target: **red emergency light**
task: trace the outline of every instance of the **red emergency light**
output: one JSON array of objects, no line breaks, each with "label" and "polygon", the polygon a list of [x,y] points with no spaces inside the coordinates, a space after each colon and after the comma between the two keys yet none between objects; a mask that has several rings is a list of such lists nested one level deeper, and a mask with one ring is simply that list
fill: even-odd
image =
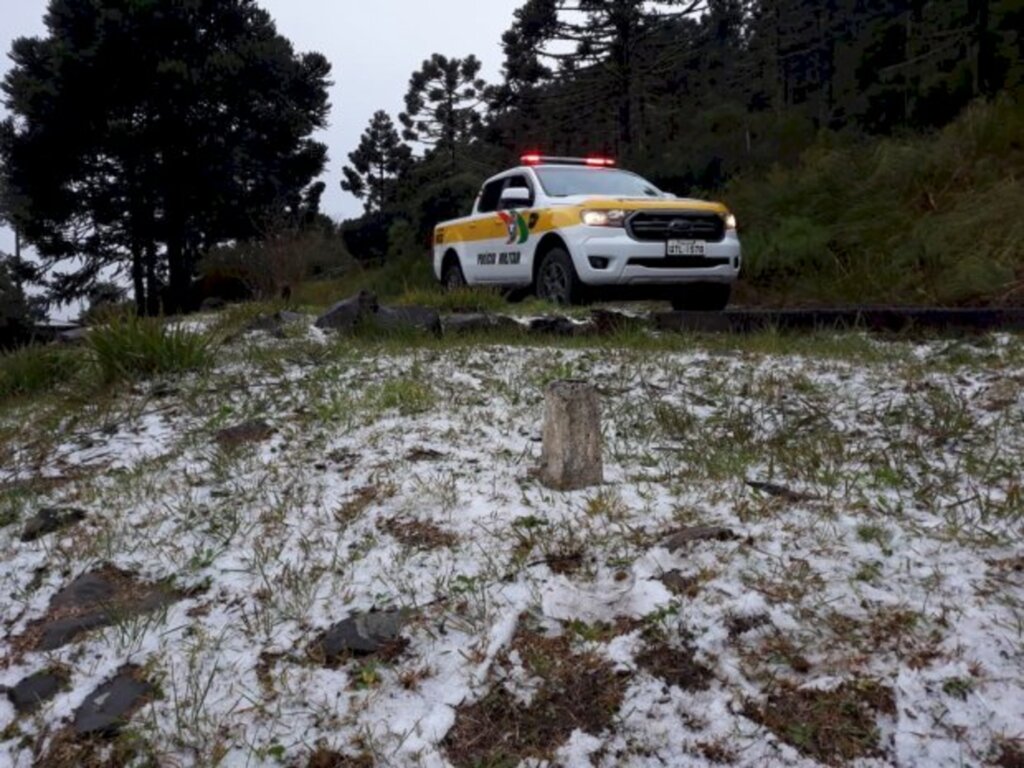
[{"label": "red emergency light", "polygon": [[616,159],[600,156],[590,156],[585,158],[544,156],[538,153],[528,153],[521,156],[521,164],[525,166],[550,165],[560,165],[583,166],[598,168],[611,168],[617,165]]}]

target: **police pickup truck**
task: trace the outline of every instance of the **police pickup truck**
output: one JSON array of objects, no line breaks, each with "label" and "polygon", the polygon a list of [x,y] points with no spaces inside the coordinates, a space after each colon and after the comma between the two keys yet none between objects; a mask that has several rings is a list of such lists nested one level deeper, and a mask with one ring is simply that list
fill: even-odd
[{"label": "police pickup truck", "polygon": [[741,267],[741,249],[734,217],[723,204],[674,197],[637,175],[615,167],[615,161],[607,158],[564,158],[525,155],[520,166],[493,177],[483,185],[470,216],[441,223],[435,228],[433,255],[435,276],[449,289],[464,285],[494,286],[509,289],[532,289],[539,298],[570,305],[596,297],[662,299],[671,301],[675,309],[712,311],[725,309]]}]

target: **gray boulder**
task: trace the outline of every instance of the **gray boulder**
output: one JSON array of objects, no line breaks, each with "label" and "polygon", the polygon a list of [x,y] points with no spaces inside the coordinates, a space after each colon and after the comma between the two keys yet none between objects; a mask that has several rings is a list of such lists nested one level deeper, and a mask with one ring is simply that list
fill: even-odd
[{"label": "gray boulder", "polygon": [[526,329],[511,317],[486,313],[463,313],[449,316],[443,319],[443,333],[462,334],[484,332],[501,329],[506,330],[511,329],[524,330]]},{"label": "gray boulder", "polygon": [[567,317],[561,316],[550,316],[533,319],[530,323],[529,330],[532,334],[570,337],[585,335],[592,332],[594,327],[592,322],[577,323]]},{"label": "gray boulder", "polygon": [[394,332],[411,331],[424,332],[439,336],[442,332],[442,326],[440,316],[437,310],[415,306],[404,306],[394,307],[380,306],[372,320],[378,329]]},{"label": "gray boulder", "polygon": [[33,518],[26,523],[21,536],[21,542],[31,542],[49,534],[74,525],[85,519],[86,515],[84,511],[76,509],[43,508]]},{"label": "gray boulder", "polygon": [[391,649],[404,642],[400,632],[412,618],[408,611],[397,610],[379,612],[357,613],[336,624],[326,631],[319,642],[319,650],[327,664],[331,664],[352,656],[365,656]]},{"label": "gray boulder", "polygon": [[316,321],[316,327],[324,330],[353,331],[361,324],[377,313],[379,306],[376,295],[363,290],[357,295],[339,302],[333,306]]},{"label": "gray boulder", "polygon": [[7,696],[18,714],[28,714],[34,712],[45,702],[53,698],[65,683],[67,678],[48,672],[39,672],[23,679],[12,688],[7,691]]},{"label": "gray boulder", "polygon": [[89,695],[74,714],[73,728],[79,736],[113,736],[127,723],[133,713],[148,701],[154,689],[149,683],[140,678],[138,668],[129,666],[120,670],[116,676],[101,685]]}]

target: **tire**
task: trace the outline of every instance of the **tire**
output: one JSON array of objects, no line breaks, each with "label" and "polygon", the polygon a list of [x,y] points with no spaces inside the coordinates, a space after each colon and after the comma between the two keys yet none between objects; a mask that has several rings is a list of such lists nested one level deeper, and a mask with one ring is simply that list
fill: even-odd
[{"label": "tire", "polygon": [[674,311],[692,311],[715,312],[723,311],[728,305],[731,297],[732,285],[723,283],[699,283],[690,285],[682,286],[671,301]]},{"label": "tire", "polygon": [[534,286],[537,297],[557,304],[570,305],[582,303],[584,299],[584,287],[578,276],[569,254],[563,248],[554,248],[545,255],[540,264]]},{"label": "tire", "polygon": [[442,285],[445,291],[450,291],[457,290],[466,286],[467,282],[457,258],[447,258],[442,269]]}]

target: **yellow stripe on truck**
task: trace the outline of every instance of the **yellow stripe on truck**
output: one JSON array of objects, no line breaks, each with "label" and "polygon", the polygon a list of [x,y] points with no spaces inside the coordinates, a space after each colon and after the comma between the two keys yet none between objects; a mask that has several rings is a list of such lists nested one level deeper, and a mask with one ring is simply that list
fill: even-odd
[{"label": "yellow stripe on truck", "polygon": [[[583,210],[663,210],[712,212],[724,216],[728,214],[728,209],[723,204],[698,201],[644,201],[601,198],[576,206],[519,211],[529,223],[536,217],[536,221],[530,228],[530,235],[541,235],[554,230],[563,230],[582,225],[581,214]],[[474,242],[507,238],[507,225],[496,213],[487,218],[439,227],[435,230],[435,244],[440,245]]]}]

